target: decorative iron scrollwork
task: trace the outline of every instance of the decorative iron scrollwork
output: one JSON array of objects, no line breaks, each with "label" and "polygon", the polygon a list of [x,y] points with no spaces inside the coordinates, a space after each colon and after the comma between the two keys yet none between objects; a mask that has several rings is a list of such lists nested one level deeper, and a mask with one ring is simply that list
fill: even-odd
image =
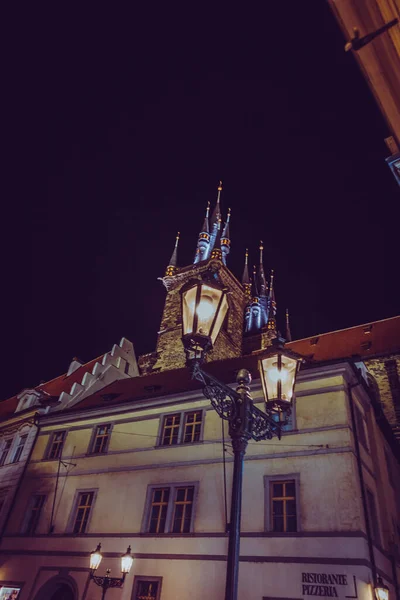
[{"label": "decorative iron scrollwork", "polygon": [[283,427],[288,423],[287,419],[290,413],[289,406],[287,412],[281,414],[284,418],[277,421],[272,418],[273,410],[268,409],[264,412],[254,406],[248,395],[248,409],[250,413],[247,426],[244,425],[239,417],[239,406],[244,401],[241,395],[202,370],[200,362],[196,361],[192,368],[192,377],[203,384],[203,394],[207,398],[220,417],[229,422],[231,429],[236,435],[240,435],[242,428],[247,430],[241,432],[256,441],[271,439],[276,436],[280,439]]}]

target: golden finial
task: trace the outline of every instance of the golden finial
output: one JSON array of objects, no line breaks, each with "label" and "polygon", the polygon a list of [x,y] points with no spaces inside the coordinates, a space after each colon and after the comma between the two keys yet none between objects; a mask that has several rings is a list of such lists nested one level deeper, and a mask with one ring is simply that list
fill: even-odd
[{"label": "golden finial", "polygon": [[221,179],[219,183],[218,190],[219,192],[222,191],[222,183]]},{"label": "golden finial", "polygon": [[260,241],[260,245],[259,249],[262,251],[264,249],[263,245],[263,241],[261,239]]}]

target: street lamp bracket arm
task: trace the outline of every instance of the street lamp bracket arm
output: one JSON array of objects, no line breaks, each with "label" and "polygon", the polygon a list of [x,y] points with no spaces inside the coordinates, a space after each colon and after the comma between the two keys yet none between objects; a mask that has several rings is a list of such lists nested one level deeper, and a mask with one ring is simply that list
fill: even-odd
[{"label": "street lamp bracket arm", "polygon": [[92,579],[96,585],[102,588],[121,588],[123,585],[125,577],[117,578],[112,577],[108,576],[100,576],[92,575]]},{"label": "street lamp bracket arm", "polygon": [[196,360],[192,370],[192,377],[203,384],[203,394],[211,403],[213,407],[221,418],[228,421],[232,421],[236,416],[236,402],[241,399],[239,394],[228,386],[220,382],[215,378],[202,370],[199,363]]},{"label": "street lamp bracket arm", "polygon": [[[277,422],[266,413],[265,413],[252,404],[251,407],[251,418],[252,422],[251,431],[252,440],[259,441],[267,439],[272,439],[275,434],[280,440],[281,436],[282,425],[286,424],[287,420],[282,423]],[[286,416],[288,416],[289,409],[286,409]]]}]

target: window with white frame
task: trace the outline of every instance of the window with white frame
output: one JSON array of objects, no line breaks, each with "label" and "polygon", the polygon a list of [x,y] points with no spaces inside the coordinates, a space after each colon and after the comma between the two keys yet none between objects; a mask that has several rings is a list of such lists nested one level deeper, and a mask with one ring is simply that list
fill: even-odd
[{"label": "window with white frame", "polygon": [[144,532],[156,534],[169,533],[188,533],[193,531],[194,515],[194,507],[197,483],[184,483],[182,484],[154,485],[148,488],[146,507],[143,524],[143,528]]},{"label": "window with white frame", "polygon": [[22,532],[28,535],[33,535],[36,531],[40,518],[46,497],[46,495],[42,494],[36,494],[32,496],[30,501],[23,525]]},{"label": "window with white frame", "polygon": [[193,443],[201,440],[204,417],[203,410],[197,410],[193,411],[181,412],[167,415],[163,417],[160,435],[160,446],[169,446],[184,443]]},{"label": "window with white frame", "polygon": [[3,466],[5,463],[11,447],[12,443],[12,438],[8,438],[10,439],[3,440],[3,442],[0,451],[0,466]]},{"label": "window with white frame", "polygon": [[24,435],[19,436],[18,440],[11,462],[15,463],[19,462],[26,443],[28,435],[24,433]]},{"label": "window with white frame", "polygon": [[281,533],[289,533],[299,531],[300,514],[299,513],[300,506],[299,499],[299,487],[300,483],[299,474],[268,476],[264,477],[265,493],[265,522],[266,530]]}]

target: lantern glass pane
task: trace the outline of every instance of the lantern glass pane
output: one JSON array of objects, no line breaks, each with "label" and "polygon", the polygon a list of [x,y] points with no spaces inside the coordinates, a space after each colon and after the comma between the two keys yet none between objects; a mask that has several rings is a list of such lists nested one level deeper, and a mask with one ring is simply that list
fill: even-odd
[{"label": "lantern glass pane", "polygon": [[133,560],[132,554],[128,553],[121,557],[121,572],[127,574],[129,573],[132,566]]},{"label": "lantern glass pane", "polygon": [[222,294],[222,290],[210,286],[202,283],[199,303],[196,307],[197,319],[197,327],[195,333],[196,333],[206,336],[211,336],[211,330],[218,307],[220,299]]},{"label": "lantern glass pane", "polygon": [[277,400],[279,396],[278,391],[278,383],[280,380],[281,386],[281,395],[280,400],[290,403],[292,399],[294,389],[294,385],[298,361],[285,355],[281,355],[281,368],[279,369],[278,355],[274,355],[261,360],[261,376],[264,390],[265,398],[269,401]]},{"label": "lantern glass pane", "polygon": [[96,550],[90,554],[90,569],[95,570],[98,568],[101,562],[102,558],[102,554],[98,551]]},{"label": "lantern glass pane", "polygon": [[388,600],[389,596],[389,591],[386,585],[380,585],[375,588],[375,589],[377,600]]},{"label": "lantern glass pane", "polygon": [[183,293],[182,309],[183,327],[183,335],[193,333],[193,326],[195,307],[197,290],[197,286],[194,286]]},{"label": "lantern glass pane", "polygon": [[226,294],[224,292],[217,317],[210,333],[213,345],[214,344],[223,324],[225,318],[228,310],[228,302]]}]

